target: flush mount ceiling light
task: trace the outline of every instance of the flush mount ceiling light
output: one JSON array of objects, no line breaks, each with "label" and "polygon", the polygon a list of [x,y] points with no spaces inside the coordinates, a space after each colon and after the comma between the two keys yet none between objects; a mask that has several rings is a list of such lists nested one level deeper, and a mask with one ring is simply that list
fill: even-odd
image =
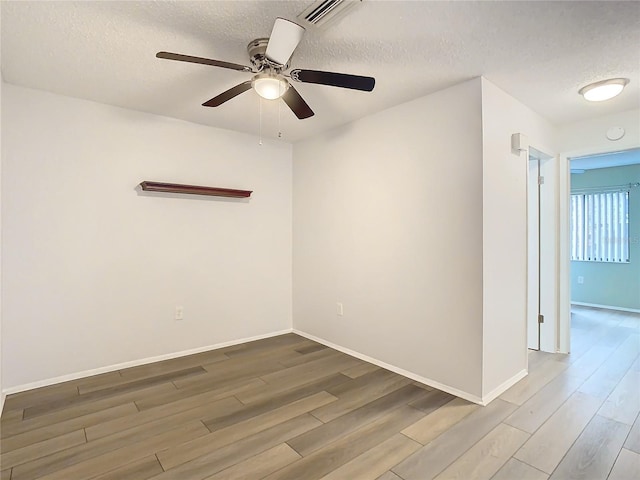
[{"label": "flush mount ceiling light", "polygon": [[252,81],[252,86],[261,97],[270,100],[277,99],[283,96],[289,85],[287,81],[282,76],[268,73],[255,75]]},{"label": "flush mount ceiling light", "polygon": [[629,79],[625,78],[616,78],[601,81],[590,84],[580,89],[579,92],[586,100],[595,102],[608,100],[616,96],[621,93],[625,86],[629,83]]}]

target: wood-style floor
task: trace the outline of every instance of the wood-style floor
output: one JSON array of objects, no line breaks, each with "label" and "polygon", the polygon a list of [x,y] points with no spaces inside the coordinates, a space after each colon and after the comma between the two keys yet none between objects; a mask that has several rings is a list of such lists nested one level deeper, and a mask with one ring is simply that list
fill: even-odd
[{"label": "wood-style floor", "polygon": [[531,352],[529,376],[484,408],[446,394],[292,334],[52,386],[7,397],[1,421],[1,480],[98,480],[218,480],[222,479],[363,480],[493,479],[498,480],[589,479],[640,479],[640,315],[583,308],[574,310],[572,352],[571,356]]}]

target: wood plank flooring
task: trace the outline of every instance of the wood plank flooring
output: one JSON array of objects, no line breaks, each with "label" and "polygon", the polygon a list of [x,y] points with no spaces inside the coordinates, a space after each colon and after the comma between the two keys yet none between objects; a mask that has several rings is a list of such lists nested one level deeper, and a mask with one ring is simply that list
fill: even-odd
[{"label": "wood plank flooring", "polygon": [[529,375],[486,407],[480,407],[293,334],[286,335],[46,387],[8,396],[0,422],[0,480],[220,480],[224,479],[311,480],[547,480],[551,479],[626,480],[640,479],[640,315],[580,307],[573,310],[571,355],[529,352]]}]

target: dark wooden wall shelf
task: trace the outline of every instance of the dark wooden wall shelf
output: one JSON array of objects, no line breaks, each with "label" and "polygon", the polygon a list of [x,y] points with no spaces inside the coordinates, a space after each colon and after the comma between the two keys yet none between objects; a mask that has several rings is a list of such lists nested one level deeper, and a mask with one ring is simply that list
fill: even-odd
[{"label": "dark wooden wall shelf", "polygon": [[250,197],[252,191],[222,188],[201,186],[178,184],[144,181],[140,183],[140,185],[144,191],[171,193],[190,194],[227,197],[240,198],[245,198]]}]

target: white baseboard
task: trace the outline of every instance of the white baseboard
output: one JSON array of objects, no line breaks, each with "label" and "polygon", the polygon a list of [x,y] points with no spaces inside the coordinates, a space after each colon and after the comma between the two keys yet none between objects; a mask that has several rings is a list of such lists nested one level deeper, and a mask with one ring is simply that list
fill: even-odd
[{"label": "white baseboard", "polygon": [[5,393],[0,393],[0,416],[2,415],[5,401],[6,397]]},{"label": "white baseboard", "polygon": [[487,405],[523,378],[528,375],[528,371],[525,368],[512,377],[501,384],[493,390],[487,394],[483,395],[482,399],[483,401],[483,405]]},{"label": "white baseboard", "polygon": [[290,333],[294,330],[287,329],[279,331],[261,335],[240,339],[230,341],[183,351],[160,355],[89,370],[79,372],[30,383],[8,388],[2,391],[2,405],[4,401],[6,395],[12,394],[47,386],[118,370],[181,357],[218,349],[272,337]]},{"label": "white baseboard", "polygon": [[606,309],[634,313],[640,313],[640,309],[636,309],[621,307],[605,305],[588,303],[580,302],[576,302],[572,301],[571,304],[572,305],[590,307]]},{"label": "white baseboard", "polygon": [[486,405],[521,379],[528,373],[525,369],[486,395],[481,398],[477,396],[431,379],[422,376],[333,343],[302,331],[295,329],[286,329],[280,331],[216,344],[173,353],[165,354],[79,372],[52,378],[8,388],[2,391],[0,399],[0,414],[3,407],[6,396],[12,394],[47,386],[128,368],[219,349],[240,344],[286,334],[292,332],[354,357],[373,364],[429,386],[480,405]]},{"label": "white baseboard", "polygon": [[294,328],[292,332],[299,335],[322,344],[339,351],[362,360],[424,384],[437,389],[451,394],[477,404],[485,405],[489,402],[484,402],[482,398],[472,394],[427,378],[368,356],[307,333]]}]

